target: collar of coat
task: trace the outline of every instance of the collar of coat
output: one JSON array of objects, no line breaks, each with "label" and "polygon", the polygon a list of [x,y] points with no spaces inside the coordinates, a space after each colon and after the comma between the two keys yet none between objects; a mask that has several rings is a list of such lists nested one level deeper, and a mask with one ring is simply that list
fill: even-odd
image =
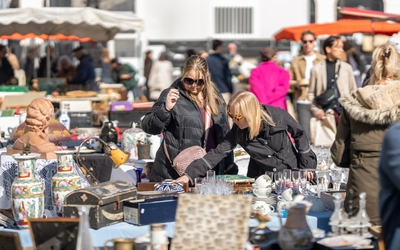
[{"label": "collar of coat", "polygon": [[[316,57],[316,61],[322,61],[326,59],[326,56],[317,51],[315,51]],[[302,53],[299,57],[300,59],[305,60],[305,55],[303,54]]]},{"label": "collar of coat", "polygon": [[351,95],[341,98],[340,97],[340,102],[344,109],[348,112],[350,116],[357,121],[373,125],[389,125],[394,123],[400,121],[400,81],[392,81],[384,85],[370,85],[359,89]]}]

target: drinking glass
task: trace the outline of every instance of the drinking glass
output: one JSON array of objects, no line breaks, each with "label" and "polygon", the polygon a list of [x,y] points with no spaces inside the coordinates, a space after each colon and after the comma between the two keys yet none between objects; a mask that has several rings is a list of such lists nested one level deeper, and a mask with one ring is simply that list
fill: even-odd
[{"label": "drinking glass", "polygon": [[200,193],[203,183],[203,178],[199,177],[195,178],[195,185],[196,193]]},{"label": "drinking glass", "polygon": [[338,168],[334,169],[331,170],[331,175],[333,183],[334,183],[333,188],[334,191],[339,191],[340,189],[340,182],[342,178],[342,169]]},{"label": "drinking glass", "polygon": [[284,169],[283,172],[283,176],[284,184],[283,189],[285,189],[290,188],[291,184],[291,170],[289,169]]},{"label": "drinking glass", "polygon": [[213,170],[208,170],[207,173],[206,177],[207,175],[207,181],[210,181],[215,179],[215,171]]},{"label": "drinking glass", "polygon": [[293,189],[298,190],[300,185],[299,186],[300,182],[300,171],[293,171],[292,174]]},{"label": "drinking glass", "polygon": [[278,195],[280,195],[282,192],[283,183],[282,176],[282,172],[275,172],[274,175],[275,190]]},{"label": "drinking glass", "polygon": [[305,192],[307,187],[307,183],[308,173],[307,169],[300,169],[299,173],[300,183],[301,190],[302,194],[303,194],[307,193]]}]

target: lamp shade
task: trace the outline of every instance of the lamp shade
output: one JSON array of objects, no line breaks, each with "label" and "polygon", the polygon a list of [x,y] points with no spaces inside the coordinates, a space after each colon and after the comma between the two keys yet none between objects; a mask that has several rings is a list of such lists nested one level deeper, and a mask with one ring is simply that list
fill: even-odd
[{"label": "lamp shade", "polygon": [[[71,140],[72,138],[70,133],[66,127],[56,119],[52,119],[49,124],[47,137],[50,142],[55,142]],[[24,134],[25,124],[25,122],[22,122],[17,128],[11,138],[14,142],[16,140]]]}]

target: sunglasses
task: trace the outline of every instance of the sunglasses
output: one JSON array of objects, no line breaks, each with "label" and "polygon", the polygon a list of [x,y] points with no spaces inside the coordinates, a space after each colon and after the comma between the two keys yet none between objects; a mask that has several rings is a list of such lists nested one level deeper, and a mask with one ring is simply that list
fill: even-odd
[{"label": "sunglasses", "polygon": [[202,87],[200,86],[204,86],[205,82],[204,83],[204,79],[199,79],[195,80],[191,78],[186,77],[185,79],[184,77],[184,83],[190,85],[194,85],[192,84],[196,83],[196,85]]},{"label": "sunglasses", "polygon": [[305,40],[301,42],[304,44],[310,43],[310,44],[314,42],[314,40]]},{"label": "sunglasses", "polygon": [[228,110],[228,116],[233,119],[236,119],[239,123],[240,120],[244,118],[244,116],[242,115],[237,115],[233,116]]}]

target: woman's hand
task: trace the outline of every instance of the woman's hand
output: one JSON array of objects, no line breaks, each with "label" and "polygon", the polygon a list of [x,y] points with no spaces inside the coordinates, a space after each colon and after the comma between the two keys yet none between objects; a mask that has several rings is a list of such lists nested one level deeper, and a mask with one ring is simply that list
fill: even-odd
[{"label": "woman's hand", "polygon": [[170,89],[170,90],[166,98],[165,106],[168,111],[172,110],[176,103],[178,98],[179,98],[179,90],[177,89]]},{"label": "woman's hand", "polygon": [[180,182],[184,183],[188,183],[189,182],[189,178],[185,175],[182,176],[172,182],[176,183]]}]

